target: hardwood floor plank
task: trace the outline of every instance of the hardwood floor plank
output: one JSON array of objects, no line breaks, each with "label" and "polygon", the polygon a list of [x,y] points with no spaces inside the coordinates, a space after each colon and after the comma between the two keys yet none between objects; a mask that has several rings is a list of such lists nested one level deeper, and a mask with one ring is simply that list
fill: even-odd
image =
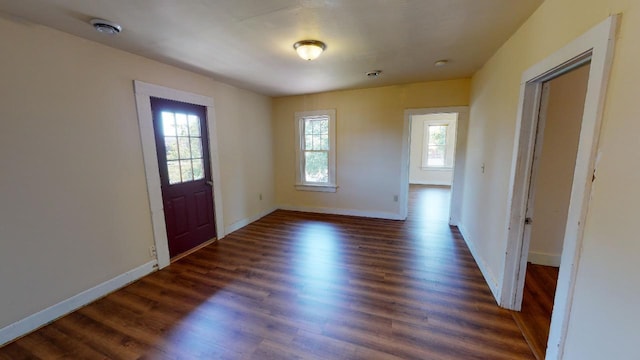
[{"label": "hardwood floor plank", "polygon": [[520,312],[513,312],[513,317],[522,332],[532,351],[538,360],[543,360],[545,356],[550,326],[559,268],[528,263],[525,279],[525,284],[523,296],[522,308]]},{"label": "hardwood floor plank", "polygon": [[70,358],[83,359],[107,359],[108,357],[94,348],[89,344],[83,342],[77,341],[63,332],[59,326],[47,326],[40,330],[42,336],[46,338],[49,343],[52,343],[64,353],[60,358],[72,359]]},{"label": "hardwood floor plank", "polygon": [[[138,354],[143,353],[149,348],[149,346],[123,333],[103,325],[99,322],[84,316],[80,312],[75,312],[59,320],[56,324],[58,328],[68,336],[73,339],[88,344],[109,359],[134,359],[138,357]],[[112,346],[116,344],[119,346]]]},{"label": "hardwood floor plank", "polygon": [[[65,353],[58,347],[51,343],[38,331],[37,331],[26,336],[17,341],[11,343],[0,349],[0,359],[18,359],[22,358],[33,359],[62,359]],[[14,347],[18,348],[19,352],[11,350]]]},{"label": "hardwood floor plank", "polygon": [[409,219],[400,221],[286,211],[277,211],[158,271],[0,349],[0,359],[62,359],[66,358],[111,359],[505,359],[534,359],[531,352],[510,312],[498,307],[459,231],[447,225],[449,189],[411,186]]}]

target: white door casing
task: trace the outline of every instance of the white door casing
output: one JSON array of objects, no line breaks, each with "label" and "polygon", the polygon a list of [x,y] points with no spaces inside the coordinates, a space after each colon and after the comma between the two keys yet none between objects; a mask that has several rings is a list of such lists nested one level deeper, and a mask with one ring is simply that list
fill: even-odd
[{"label": "white door casing", "polygon": [[537,124],[544,82],[561,75],[587,62],[591,63],[573,180],[563,248],[547,350],[546,359],[561,359],[569,321],[575,280],[579,264],[581,243],[588,209],[591,186],[606,90],[612,59],[618,15],[613,15],[523,73],[521,85],[508,199],[508,214],[506,234],[507,248],[499,302],[505,308],[519,310],[521,305],[528,252],[528,237],[524,237],[527,200],[531,174]]},{"label": "white door casing", "polygon": [[165,221],[154,132],[150,97],[155,97],[201,105],[207,107],[207,117],[209,132],[209,148],[212,177],[214,185],[213,190],[215,213],[215,220],[217,231],[217,240],[225,236],[223,222],[222,190],[221,188],[219,158],[218,156],[216,123],[213,98],[134,80],[134,90],[136,102],[147,185],[157,262],[160,269],[169,265],[170,260]]},{"label": "white door casing", "polygon": [[456,136],[455,153],[453,176],[453,181],[451,189],[451,195],[449,224],[454,225],[458,225],[462,206],[462,189],[464,178],[464,174],[467,134],[469,122],[469,109],[466,105],[457,107],[428,108],[412,109],[407,109],[404,113],[404,120],[402,154],[401,165],[401,186],[399,200],[399,214],[400,219],[406,219],[408,215],[408,206],[410,158],[411,116],[418,115],[440,113],[458,113]]}]

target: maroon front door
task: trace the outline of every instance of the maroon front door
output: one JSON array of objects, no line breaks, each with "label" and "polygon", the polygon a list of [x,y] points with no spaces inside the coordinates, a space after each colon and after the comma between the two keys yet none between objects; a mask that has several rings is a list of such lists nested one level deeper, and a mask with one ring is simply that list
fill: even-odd
[{"label": "maroon front door", "polygon": [[216,233],[212,190],[213,186],[210,167],[208,136],[206,116],[206,108],[202,106],[151,97],[151,104],[160,176],[166,226],[170,256],[173,257],[189,250],[215,237]]}]

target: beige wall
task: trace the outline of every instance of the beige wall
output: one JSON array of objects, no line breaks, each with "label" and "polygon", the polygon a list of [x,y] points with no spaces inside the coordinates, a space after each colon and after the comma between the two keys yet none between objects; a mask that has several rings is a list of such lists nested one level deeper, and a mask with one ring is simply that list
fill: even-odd
[{"label": "beige wall", "polygon": [[[422,168],[425,124],[425,120],[456,120],[457,114],[435,114],[413,115],[411,118],[411,131],[410,154],[409,181],[412,184],[443,185],[451,185],[453,180],[453,168],[447,169],[428,170]],[[455,136],[451,143],[454,144],[453,149],[455,149]]]},{"label": "beige wall", "polygon": [[[274,207],[270,98],[222,84],[211,79],[107,47],[44,27],[0,19],[0,137],[0,328],[150,261],[149,246],[153,244],[149,207],[133,88],[134,79],[213,97],[215,102],[221,169],[225,224],[229,225],[244,218],[252,218]],[[258,192],[263,193],[263,201],[258,200]]]},{"label": "beige wall", "polygon": [[[637,85],[640,81],[640,49],[637,45],[637,36],[640,32],[640,0],[547,0],[474,77],[472,83],[471,108],[463,216],[463,227],[468,239],[477,250],[478,261],[486,266],[492,281],[501,282],[506,244],[504,235],[507,215],[507,195],[521,74],[527,69],[614,13],[622,14],[603,117],[602,131],[598,148],[599,159],[586,224],[569,324],[565,359],[627,359],[636,357],[637,325],[640,321],[640,314],[631,299],[640,298],[640,278],[637,267],[640,257],[640,243],[636,226],[640,212],[640,169],[637,165],[640,159],[640,128]],[[482,163],[486,164],[484,173],[480,172]]]},{"label": "beige wall", "polygon": [[565,231],[575,164],[590,67],[587,65],[550,81],[542,148],[535,183],[535,196],[532,227],[529,254],[529,261],[538,264],[554,266],[559,266]]},{"label": "beige wall", "polygon": [[[355,90],[276,98],[273,103],[274,145],[276,164],[276,203],[282,207],[318,211],[328,211],[378,217],[395,217],[400,213],[399,203],[394,201],[394,196],[400,193],[400,176],[404,119],[404,110],[410,108],[442,107],[467,105],[469,93],[469,79],[433,82]],[[321,110],[336,109],[337,165],[337,183],[339,187],[336,193],[325,193],[298,191],[294,190],[295,174],[294,113],[300,111]]]}]

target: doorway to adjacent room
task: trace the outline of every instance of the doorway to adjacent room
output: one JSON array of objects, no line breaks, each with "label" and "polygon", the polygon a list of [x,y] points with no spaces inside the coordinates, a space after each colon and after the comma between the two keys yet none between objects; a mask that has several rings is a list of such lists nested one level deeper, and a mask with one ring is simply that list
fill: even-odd
[{"label": "doorway to adjacent room", "polygon": [[521,311],[513,313],[514,319],[518,324],[537,358],[544,359],[549,332],[554,299],[561,258],[579,140],[590,68],[590,64],[586,63],[575,69],[543,83],[528,194],[525,227],[523,243],[529,244],[524,290]]},{"label": "doorway to adjacent room", "polygon": [[401,218],[407,218],[408,212],[409,184],[415,184],[450,187],[449,224],[458,225],[461,210],[466,149],[466,141],[468,125],[468,107],[450,107],[443,108],[410,109],[405,111],[405,126],[403,136],[403,155],[401,175],[402,187],[400,198],[400,208]]}]

